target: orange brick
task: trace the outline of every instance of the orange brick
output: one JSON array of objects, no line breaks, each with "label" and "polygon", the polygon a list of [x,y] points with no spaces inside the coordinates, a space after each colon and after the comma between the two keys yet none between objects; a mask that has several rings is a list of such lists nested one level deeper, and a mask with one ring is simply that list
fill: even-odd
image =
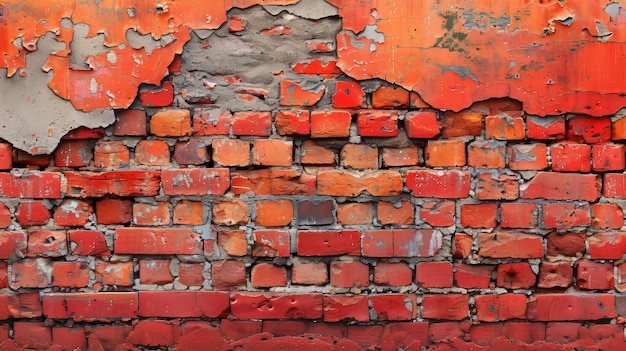
[{"label": "orange brick", "polygon": [[249,142],[236,139],[216,139],[212,141],[213,156],[213,160],[217,165],[224,166],[246,166],[250,164],[250,144]]},{"label": "orange brick", "polygon": [[335,154],[332,150],[318,144],[312,140],[305,140],[300,149],[300,162],[304,165],[335,165]]},{"label": "orange brick", "polygon": [[478,136],[482,135],[483,129],[483,114],[471,111],[470,109],[458,112],[450,112],[452,111],[445,112],[441,121],[441,137],[446,138],[464,136]]},{"label": "orange brick", "polygon": [[409,91],[401,87],[393,86],[381,86],[372,93],[372,108],[377,109],[400,108],[409,108]]},{"label": "orange brick", "polygon": [[325,88],[323,84],[308,82],[310,81],[303,82],[288,80],[282,80],[280,83],[280,106],[313,106],[321,99],[325,92]]},{"label": "orange brick", "polygon": [[496,177],[490,173],[480,173],[478,177],[475,190],[476,198],[482,200],[516,200],[519,196],[519,183],[517,177],[513,175],[501,174]]},{"label": "orange brick", "polygon": [[352,114],[348,111],[342,111],[334,110],[332,111],[313,111],[311,114],[311,137],[316,138],[323,138],[346,137],[350,136],[350,127],[352,119]]},{"label": "orange brick", "polygon": [[254,143],[252,151],[253,160],[253,164],[265,166],[291,166],[293,162],[293,141],[288,141],[269,139],[256,139]]},{"label": "orange brick", "polygon": [[182,200],[175,205],[174,210],[174,224],[200,225],[204,223],[203,218],[203,209],[202,202],[198,201]]},{"label": "orange brick", "polygon": [[218,246],[222,248],[229,256],[245,256],[248,252],[248,245],[245,232],[241,230],[222,230],[217,233],[217,240]]},{"label": "orange brick", "polygon": [[250,213],[246,204],[240,200],[233,200],[229,201],[223,201],[215,202],[212,209],[213,217],[212,219],[215,224],[224,225],[231,225],[246,224],[250,219]]},{"label": "orange brick", "polygon": [[418,148],[416,145],[411,147],[399,148],[392,148],[386,147],[382,149],[382,159],[383,165],[387,167],[404,166],[414,166],[418,165],[419,160],[418,153]]},{"label": "orange brick", "polygon": [[254,221],[256,225],[272,227],[273,226],[286,226],[293,220],[294,212],[293,203],[289,200],[261,200],[256,202],[256,216]]},{"label": "orange brick", "polygon": [[474,141],[468,145],[468,165],[473,167],[488,168],[504,168],[506,165],[506,147],[504,143],[493,141]]},{"label": "orange brick", "polygon": [[135,147],[135,162],[145,165],[158,166],[164,166],[169,164],[170,160],[170,152],[169,145],[165,141],[157,140],[142,140]]},{"label": "orange brick", "polygon": [[94,150],[94,163],[96,167],[118,167],[129,164],[130,160],[130,153],[127,147],[120,141],[98,141]]},{"label": "orange brick", "polygon": [[511,116],[504,114],[499,115],[489,116],[485,118],[485,132],[486,138],[493,138],[497,140],[521,140],[525,138],[525,131],[526,129],[523,117],[517,116]]},{"label": "orange brick", "polygon": [[165,225],[170,224],[170,219],[171,215],[169,205],[167,202],[160,202],[156,205],[141,203],[135,203],[133,206],[133,222],[138,225],[153,226]]},{"label": "orange brick", "polygon": [[403,225],[415,224],[415,212],[412,203],[409,201],[401,201],[397,203],[379,201],[377,204],[378,223],[384,225],[390,224]]},{"label": "orange brick", "polygon": [[306,135],[310,134],[311,127],[310,126],[310,112],[306,110],[283,110],[276,112],[274,124],[279,135],[291,135],[295,134]]},{"label": "orange brick", "polygon": [[471,250],[473,239],[471,235],[460,233],[454,234],[453,250],[454,248],[454,258],[467,258],[471,254]]},{"label": "orange brick", "polygon": [[190,111],[185,109],[181,109],[179,110],[168,110],[159,112],[152,116],[150,120],[150,133],[154,135],[165,137],[178,137],[191,135],[191,118]]},{"label": "orange brick", "polygon": [[326,262],[301,262],[298,260],[294,260],[292,268],[292,274],[291,276],[292,284],[297,285],[316,285],[320,286],[328,284],[328,267]]},{"label": "orange brick", "polygon": [[626,117],[621,117],[621,118],[613,122],[611,126],[612,137],[610,138],[613,140],[626,140]]},{"label": "orange brick", "polygon": [[338,224],[343,225],[352,225],[371,224],[373,219],[373,203],[343,203],[337,205],[337,220]]},{"label": "orange brick", "polygon": [[538,143],[534,144],[524,144],[512,145],[508,148],[509,164],[509,168],[513,170],[542,170],[548,168],[547,151],[547,146],[542,143]]},{"label": "orange brick", "polygon": [[378,169],[378,149],[364,144],[347,144],[343,146],[340,155],[340,163],[342,167],[358,169]]},{"label": "orange brick", "polygon": [[447,140],[429,140],[425,150],[425,157],[426,165],[430,167],[445,167],[464,166],[466,163],[466,154],[465,143],[459,139],[451,139]]},{"label": "orange brick", "polygon": [[258,288],[267,288],[279,286],[287,286],[287,274],[285,266],[276,266],[270,263],[258,263],[252,268],[251,273],[251,286]]}]

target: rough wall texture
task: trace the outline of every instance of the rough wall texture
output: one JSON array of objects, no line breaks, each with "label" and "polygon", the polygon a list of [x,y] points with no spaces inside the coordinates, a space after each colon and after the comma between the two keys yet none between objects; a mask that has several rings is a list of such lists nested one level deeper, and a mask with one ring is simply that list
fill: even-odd
[{"label": "rough wall texture", "polygon": [[[423,66],[377,55],[385,45],[402,41],[404,25],[392,24],[393,8],[415,11],[408,2],[228,1],[208,14],[186,1],[113,7],[104,0],[96,4],[78,1],[72,11],[53,3],[0,5],[0,28],[25,31],[0,38],[8,76],[1,79],[0,174],[0,350],[140,350],[625,350],[624,326],[626,315],[626,232],[624,224],[626,189],[626,119],[614,110],[622,106],[619,81],[610,80],[599,90],[594,79],[533,67],[535,74],[560,74],[592,89],[581,95],[571,83],[567,99],[554,98],[534,73],[524,76],[521,91],[533,86],[549,107],[557,103],[561,112],[576,112],[588,92],[595,92],[594,116],[570,113],[539,118],[536,100],[491,99],[461,108],[485,97],[515,95],[510,91],[458,101],[459,84],[485,80],[493,61],[480,70],[437,64],[444,100],[391,75]],[[611,33],[618,33],[622,9],[617,5],[562,1],[509,2],[514,10],[525,4],[528,28],[543,29],[545,18],[533,22],[534,9],[569,9],[574,20],[553,16],[545,36],[536,36],[537,43],[553,40],[563,26],[580,29],[576,21],[596,6],[612,17],[609,21],[590,11]],[[468,22],[468,10],[509,29],[509,23],[477,1],[468,1],[449,28]],[[100,84],[109,84],[125,94],[124,108],[101,95]],[[36,22],[33,33],[10,22],[55,15],[58,21]],[[618,50],[620,36],[604,34],[595,50]],[[129,62],[144,59],[147,68],[126,86],[116,86],[138,67]],[[114,19],[121,10],[125,25],[86,25],[92,18]],[[476,28],[465,26],[469,36],[494,32],[476,20]],[[146,13],[171,16],[154,23]],[[109,68],[95,64],[106,58]],[[44,74],[40,67],[58,67]]]}]

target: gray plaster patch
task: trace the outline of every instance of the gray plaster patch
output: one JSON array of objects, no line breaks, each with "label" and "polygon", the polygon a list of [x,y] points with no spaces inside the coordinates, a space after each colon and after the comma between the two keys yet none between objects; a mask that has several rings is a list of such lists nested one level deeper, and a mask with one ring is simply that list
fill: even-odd
[{"label": "gray plaster patch", "polygon": [[272,5],[264,6],[265,10],[275,16],[279,14],[283,11],[286,11],[294,15],[304,18],[317,20],[322,18],[334,16],[338,16],[338,9],[323,0],[307,0],[305,1],[301,1],[296,4],[283,6]]}]

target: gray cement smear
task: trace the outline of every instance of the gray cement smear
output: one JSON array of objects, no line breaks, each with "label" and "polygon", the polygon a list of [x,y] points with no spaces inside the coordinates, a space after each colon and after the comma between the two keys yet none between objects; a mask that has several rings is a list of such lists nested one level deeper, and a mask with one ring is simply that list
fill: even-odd
[{"label": "gray cement smear", "polygon": [[27,74],[23,77],[18,74],[11,78],[7,77],[6,70],[0,68],[0,138],[4,139],[17,148],[32,154],[48,154],[54,150],[62,137],[70,131],[81,126],[92,128],[102,127],[112,124],[115,119],[113,110],[101,109],[86,113],[75,109],[71,102],[56,95],[47,85],[49,79],[53,72],[45,72],[41,69],[44,65],[50,53],[64,49],[65,45],[55,40],[53,33],[49,33],[45,36],[38,39],[36,50],[27,55],[27,67],[20,70]]}]

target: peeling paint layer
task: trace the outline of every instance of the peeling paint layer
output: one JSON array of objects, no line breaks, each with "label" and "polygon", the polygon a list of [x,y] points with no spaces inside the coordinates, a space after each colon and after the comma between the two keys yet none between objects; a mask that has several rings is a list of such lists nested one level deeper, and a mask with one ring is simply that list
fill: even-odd
[{"label": "peeling paint layer", "polygon": [[[618,60],[626,54],[625,12],[618,1],[592,1],[522,0],[506,1],[468,0],[462,1],[446,0],[421,2],[397,0],[327,0],[338,8],[345,29],[337,36],[339,61],[338,66],[347,74],[357,79],[381,78],[417,92],[423,99],[436,108],[458,111],[469,106],[474,102],[490,98],[507,96],[522,101],[526,112],[542,116],[576,112],[599,116],[613,113],[626,104],[623,81],[626,76],[626,68]],[[373,38],[372,33],[380,34]]]}]

